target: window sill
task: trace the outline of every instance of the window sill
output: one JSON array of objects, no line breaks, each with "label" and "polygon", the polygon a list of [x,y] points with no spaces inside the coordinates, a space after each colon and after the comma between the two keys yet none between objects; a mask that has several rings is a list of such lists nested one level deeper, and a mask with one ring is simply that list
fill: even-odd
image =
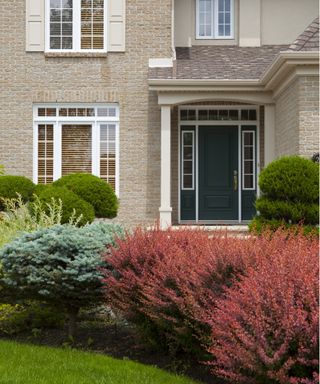
[{"label": "window sill", "polygon": [[106,58],[107,56],[107,52],[45,52],[45,57],[52,58],[78,58],[76,57],[83,58]]}]

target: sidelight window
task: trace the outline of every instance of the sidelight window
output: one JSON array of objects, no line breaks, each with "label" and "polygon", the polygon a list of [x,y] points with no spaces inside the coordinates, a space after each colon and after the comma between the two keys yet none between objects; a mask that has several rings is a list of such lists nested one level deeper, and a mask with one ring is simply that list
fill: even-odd
[{"label": "sidelight window", "polygon": [[183,131],[182,134],[182,190],[194,190],[194,131]]},{"label": "sidelight window", "polygon": [[255,156],[255,131],[242,131],[242,182],[243,190],[255,190],[256,177],[255,164],[256,163]]}]

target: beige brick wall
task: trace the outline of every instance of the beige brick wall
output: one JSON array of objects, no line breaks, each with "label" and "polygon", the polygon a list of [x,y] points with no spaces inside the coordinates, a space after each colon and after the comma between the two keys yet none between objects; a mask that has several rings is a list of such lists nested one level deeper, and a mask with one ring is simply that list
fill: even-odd
[{"label": "beige brick wall", "polygon": [[319,78],[317,77],[306,76],[299,79],[299,154],[306,157],[311,157],[315,152],[319,152]]},{"label": "beige brick wall", "polygon": [[311,157],[314,153],[319,151],[319,78],[316,76],[302,76],[295,79],[276,99],[276,156],[279,157],[285,155],[298,154],[307,157]]},{"label": "beige brick wall", "polygon": [[4,165],[7,173],[32,177],[33,143],[33,124],[32,107],[33,103],[48,102],[89,102],[117,102],[120,106],[120,205],[119,220],[129,225],[150,223],[157,219],[160,200],[160,113],[156,95],[148,91],[147,79],[149,58],[171,57],[171,0],[127,0],[126,45],[126,53],[111,53],[104,57],[49,57],[40,53],[25,52],[25,0],[0,1],[0,164]]},{"label": "beige brick wall", "polygon": [[299,83],[298,79],[296,79],[282,92],[276,100],[276,135],[275,139],[276,143],[275,153],[277,157],[285,155],[297,154],[299,145],[298,140],[298,127],[299,123],[298,118],[298,105]]}]

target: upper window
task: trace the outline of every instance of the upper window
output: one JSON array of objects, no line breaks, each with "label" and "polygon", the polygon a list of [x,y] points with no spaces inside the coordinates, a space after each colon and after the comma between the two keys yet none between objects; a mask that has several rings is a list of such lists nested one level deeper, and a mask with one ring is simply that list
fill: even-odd
[{"label": "upper window", "polygon": [[105,25],[106,19],[106,0],[47,0],[47,18],[46,51],[78,52],[95,51],[106,51],[106,29]]},{"label": "upper window", "polygon": [[197,0],[197,39],[232,39],[234,34],[233,27],[233,0]]}]

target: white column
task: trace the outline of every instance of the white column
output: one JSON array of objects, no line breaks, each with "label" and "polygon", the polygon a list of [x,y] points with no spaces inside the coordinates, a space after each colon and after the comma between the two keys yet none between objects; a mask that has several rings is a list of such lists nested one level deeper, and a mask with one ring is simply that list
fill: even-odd
[{"label": "white column", "polygon": [[161,205],[159,209],[160,215],[160,227],[164,229],[171,226],[172,222],[171,191],[171,106],[161,106]]},{"label": "white column", "polygon": [[265,105],[265,125],[264,129],[265,133],[264,132],[265,138],[265,166],[267,165],[275,159],[275,105],[273,104],[268,104],[270,105]]}]

